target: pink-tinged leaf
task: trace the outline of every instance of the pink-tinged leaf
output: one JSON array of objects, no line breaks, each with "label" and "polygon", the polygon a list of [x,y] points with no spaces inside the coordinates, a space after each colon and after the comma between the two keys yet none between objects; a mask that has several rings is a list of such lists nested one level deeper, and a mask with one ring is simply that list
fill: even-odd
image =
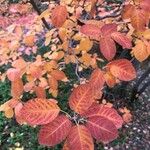
[{"label": "pink-tinged leaf", "polygon": [[103,117],[97,116],[95,117],[93,117],[89,118],[86,124],[86,126],[89,130],[91,134],[95,139],[104,143],[108,143],[112,141],[118,137],[118,132],[116,126],[109,120]]},{"label": "pink-tinged leaf", "polygon": [[136,78],[136,71],[132,64],[129,60],[125,59],[117,59],[119,60],[115,60],[109,63],[107,66],[113,76],[114,76],[120,80],[124,81],[128,81],[132,80]]},{"label": "pink-tinged leaf", "polygon": [[104,57],[108,60],[112,60],[114,57],[116,53],[116,46],[114,41],[109,37],[103,37],[101,38],[99,44],[100,42],[100,50]]},{"label": "pink-tinged leaf", "polygon": [[113,23],[109,24],[107,24],[102,27],[101,29],[102,35],[103,37],[108,36],[110,36],[113,32],[117,32],[117,24]]},{"label": "pink-tinged leaf", "polygon": [[119,32],[115,32],[111,34],[112,39],[113,39],[120,45],[124,48],[130,49],[132,46],[131,40],[123,34]]},{"label": "pink-tinged leaf", "polygon": [[101,69],[98,68],[93,71],[89,80],[89,84],[91,84],[91,87],[95,90],[101,90],[103,88],[105,81],[103,71],[102,73]]},{"label": "pink-tinged leaf", "polygon": [[94,150],[94,147],[93,140],[89,131],[85,126],[81,125],[75,125],[77,126],[73,126],[70,131],[67,139],[68,144],[69,148],[69,150]]},{"label": "pink-tinged leaf", "polygon": [[80,114],[84,113],[92,104],[94,101],[94,96],[92,91],[91,90],[91,86],[88,84],[84,84],[80,85],[76,88],[74,89],[69,98],[69,105],[71,109]]},{"label": "pink-tinged leaf", "polygon": [[61,27],[63,25],[67,18],[68,14],[67,15],[67,10],[65,6],[64,6],[59,5],[55,7],[53,11],[52,9],[52,14],[51,18],[52,24],[56,27]]},{"label": "pink-tinged leaf", "polygon": [[7,76],[10,81],[14,81],[20,78],[20,70],[19,69],[11,68],[7,70]]},{"label": "pink-tinged leaf", "polygon": [[33,125],[41,125],[46,124],[54,120],[57,116],[60,110],[60,109],[57,105],[53,100],[42,99],[40,98],[35,98],[37,99],[32,99],[25,103],[22,109],[22,113],[23,117],[28,124]]},{"label": "pink-tinged leaf", "polygon": [[100,36],[101,30],[100,32],[100,28],[95,25],[91,24],[87,24],[85,25],[84,25],[81,27],[80,32],[90,37],[90,38],[98,40]]},{"label": "pink-tinged leaf", "polygon": [[59,116],[54,120],[48,124],[42,126],[39,132],[38,136],[38,140],[40,144],[48,146],[53,146],[62,142],[67,136],[71,128],[72,124],[70,120],[64,115],[61,115]]},{"label": "pink-tinged leaf", "polygon": [[144,10],[148,12],[150,12],[150,7],[149,3],[150,1],[148,0],[140,0],[140,7]]},{"label": "pink-tinged leaf", "polygon": [[25,123],[25,121],[22,115],[21,111],[23,107],[23,105],[20,101],[15,107],[14,112],[15,110],[15,117],[17,122],[21,125],[24,123]]},{"label": "pink-tinged leaf", "polygon": [[97,116],[103,117],[111,121],[118,129],[122,127],[123,121],[122,117],[121,117],[115,109],[111,108],[108,107],[102,104],[94,104],[88,109],[87,113],[86,111],[84,116],[89,118]]}]

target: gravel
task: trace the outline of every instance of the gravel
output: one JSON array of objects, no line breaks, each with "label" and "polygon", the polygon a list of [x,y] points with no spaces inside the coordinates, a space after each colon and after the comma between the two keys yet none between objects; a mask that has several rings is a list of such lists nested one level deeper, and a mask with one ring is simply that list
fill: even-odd
[{"label": "gravel", "polygon": [[[133,118],[132,122],[128,123],[129,124],[124,125],[120,132],[120,137],[116,140],[113,142],[109,144],[104,146],[104,150],[150,150],[150,85],[139,97],[134,103],[134,106],[131,111],[132,112]],[[138,79],[141,75],[146,69],[146,68],[150,67],[150,62],[148,62],[148,65],[140,66],[140,68],[138,71]],[[140,86],[141,87],[142,87],[144,83],[148,82],[149,79],[150,81],[150,74],[149,77],[146,78]],[[133,86],[136,81],[135,81],[130,84]]]}]

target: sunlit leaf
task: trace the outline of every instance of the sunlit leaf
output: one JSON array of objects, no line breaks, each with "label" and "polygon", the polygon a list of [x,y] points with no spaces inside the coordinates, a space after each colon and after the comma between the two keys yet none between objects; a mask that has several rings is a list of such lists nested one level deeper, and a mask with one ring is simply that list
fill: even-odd
[{"label": "sunlit leaf", "polygon": [[101,31],[100,32],[100,28],[92,24],[85,24],[87,25],[83,25],[80,30],[80,32],[88,36],[93,39],[99,39]]},{"label": "sunlit leaf", "polygon": [[55,27],[61,27],[64,23],[66,21],[67,17],[68,13],[67,15],[67,10],[65,6],[63,6],[59,5],[55,7],[52,11],[51,19],[52,23]]},{"label": "sunlit leaf", "polygon": [[81,125],[75,125],[77,126],[73,126],[70,131],[67,139],[68,145],[70,150],[94,150],[94,147],[93,140],[89,131],[85,126]]},{"label": "sunlit leaf", "polygon": [[110,108],[102,104],[93,104],[88,110],[85,114],[86,117],[91,118],[91,117],[100,116],[105,118],[111,121],[116,127],[117,128],[121,128],[123,123],[122,117],[118,114],[116,110],[112,108]]},{"label": "sunlit leaf", "polygon": [[131,40],[123,34],[119,32],[113,32],[111,35],[112,38],[119,44],[124,48],[130,49],[132,46]]},{"label": "sunlit leaf", "polygon": [[54,101],[45,99],[37,98],[36,99],[32,99],[26,102],[23,107],[22,109],[22,113],[23,117],[28,124],[33,125],[39,125],[46,124],[54,120],[57,116],[60,110],[56,103]]},{"label": "sunlit leaf", "polygon": [[100,43],[99,41],[100,45],[100,50],[104,57],[108,60],[109,60],[113,59],[116,53],[116,46],[114,41],[109,37],[102,37],[104,38],[100,38]]},{"label": "sunlit leaf", "polygon": [[119,60],[115,60],[109,63],[107,66],[109,69],[112,75],[119,79],[120,80],[124,81],[128,81],[132,80],[136,78],[136,73],[135,69],[130,61],[126,59],[117,59]]},{"label": "sunlit leaf", "polygon": [[117,129],[113,123],[109,120],[104,117],[98,116],[93,117],[89,118],[86,124],[86,126],[89,130],[91,134],[95,139],[104,143],[107,143],[112,141],[118,137],[118,133]]},{"label": "sunlit leaf", "polygon": [[60,115],[51,122],[50,123],[43,126],[41,128],[38,135],[38,139],[40,144],[48,146],[53,146],[60,143],[61,142],[66,138],[71,128],[72,123],[71,122],[66,116],[62,115]]},{"label": "sunlit leaf", "polygon": [[94,101],[93,92],[92,94],[91,88],[89,84],[82,84],[84,85],[79,85],[77,88],[73,89],[73,91],[70,96],[69,99],[69,105],[71,109],[80,114],[84,113],[92,104]]}]

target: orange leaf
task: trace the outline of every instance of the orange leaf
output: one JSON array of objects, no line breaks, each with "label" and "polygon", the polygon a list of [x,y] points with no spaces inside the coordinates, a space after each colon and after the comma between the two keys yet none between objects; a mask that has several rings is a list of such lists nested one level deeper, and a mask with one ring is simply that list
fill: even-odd
[{"label": "orange leaf", "polygon": [[74,89],[69,98],[69,105],[71,109],[80,114],[84,113],[92,104],[94,101],[94,96],[92,91],[91,93],[91,86],[88,84],[82,84],[84,85],[79,85],[78,87]]},{"label": "orange leaf", "polygon": [[34,46],[35,42],[35,36],[33,35],[29,35],[24,38],[24,42],[26,46],[30,46],[30,47]]},{"label": "orange leaf", "polygon": [[104,143],[107,143],[112,141],[118,137],[118,132],[116,126],[109,120],[103,117],[99,116],[97,116],[89,118],[86,124],[86,126],[89,130],[91,134],[95,139]]},{"label": "orange leaf", "polygon": [[70,132],[69,133],[67,140],[68,144],[70,150],[94,150],[94,147],[93,140],[90,133],[86,127],[82,125],[77,125],[72,127]]},{"label": "orange leaf", "polygon": [[105,81],[103,71],[102,73],[101,69],[98,68],[93,71],[89,80],[89,84],[90,83],[92,88],[95,90],[101,90],[103,88]]},{"label": "orange leaf", "polygon": [[122,116],[125,123],[128,123],[132,121],[132,117],[134,117],[130,114],[132,113],[124,113],[126,114],[122,114],[124,115]]},{"label": "orange leaf", "polygon": [[12,61],[12,66],[17,69],[21,69],[20,70],[25,68],[27,66],[27,62],[24,61],[23,58],[20,58],[18,59],[13,62]]},{"label": "orange leaf", "polygon": [[34,90],[36,94],[37,98],[46,98],[46,93],[44,88],[39,86],[35,86],[37,87],[34,87]]},{"label": "orange leaf", "polygon": [[63,146],[63,149],[61,150],[69,150],[69,146],[67,140],[66,140]]},{"label": "orange leaf", "polygon": [[43,145],[49,146],[53,146],[60,143],[61,142],[66,138],[71,128],[72,124],[70,120],[64,115],[60,115],[51,122],[50,123],[43,126],[42,127],[39,132],[38,137],[39,143]]},{"label": "orange leaf", "polygon": [[100,50],[104,57],[108,60],[109,60],[113,59],[116,53],[116,46],[114,41],[109,37],[102,37],[104,38],[100,38],[100,43],[99,41],[100,45]]},{"label": "orange leaf", "polygon": [[66,21],[67,17],[68,13],[67,15],[67,10],[65,6],[63,6],[59,5],[55,7],[53,11],[52,9],[52,14],[51,18],[52,24],[56,27],[61,27],[64,23]]},{"label": "orange leaf", "polygon": [[131,15],[133,12],[135,8],[133,5],[129,4],[127,6],[126,4],[124,8],[123,9],[122,14],[122,18],[124,19],[128,19],[132,16]]},{"label": "orange leaf", "polygon": [[135,48],[134,46],[131,53],[135,56],[135,57],[137,60],[141,62],[147,59],[149,55],[148,50],[147,52],[147,48],[145,44],[145,43],[140,40],[139,39],[136,43]]},{"label": "orange leaf", "polygon": [[10,108],[4,112],[4,115],[8,118],[12,118],[14,116],[14,112],[12,108]]},{"label": "orange leaf", "polygon": [[80,30],[80,32],[88,36],[93,39],[99,39],[101,31],[100,32],[100,28],[95,25],[91,24],[85,24],[87,25],[83,25]]},{"label": "orange leaf", "polygon": [[25,103],[25,104],[22,109],[22,113],[23,117],[28,124],[33,125],[39,125],[46,124],[54,120],[57,116],[60,110],[60,109],[54,101],[45,99],[37,98],[36,99],[32,99]]},{"label": "orange leaf", "polygon": [[109,72],[106,72],[104,75],[105,80],[107,85],[111,88],[115,86],[116,82],[116,78]]},{"label": "orange leaf", "polygon": [[146,17],[146,12],[140,9],[134,9],[136,10],[132,11],[131,22],[132,26],[137,30],[140,31],[144,31],[146,26],[147,18],[146,19],[147,15]]},{"label": "orange leaf", "polygon": [[115,60],[109,63],[107,66],[109,69],[112,75],[119,79],[120,80],[124,81],[128,81],[132,80],[136,78],[136,73],[135,69],[130,61],[126,59],[117,59],[119,60]]},{"label": "orange leaf", "polygon": [[86,111],[84,116],[89,118],[97,116],[100,116],[105,118],[111,121],[118,129],[122,127],[123,121],[122,117],[118,114],[116,110],[112,108],[109,108],[109,107],[102,104],[94,104],[88,109],[87,113]]},{"label": "orange leaf", "polygon": [[48,81],[50,88],[54,90],[58,89],[58,82],[55,78],[50,76],[48,79]]},{"label": "orange leaf", "polygon": [[42,68],[39,66],[37,66],[33,64],[31,66],[30,64],[29,70],[28,70],[32,77],[36,78],[40,78],[41,77],[43,72],[42,73]]},{"label": "orange leaf", "polygon": [[23,93],[24,88],[23,84],[22,79],[21,80],[20,78],[16,80],[11,82],[11,94],[14,99],[19,99],[20,97]]},{"label": "orange leaf", "polygon": [[51,76],[57,80],[63,80],[67,78],[64,72],[59,70],[54,70],[51,72]]}]

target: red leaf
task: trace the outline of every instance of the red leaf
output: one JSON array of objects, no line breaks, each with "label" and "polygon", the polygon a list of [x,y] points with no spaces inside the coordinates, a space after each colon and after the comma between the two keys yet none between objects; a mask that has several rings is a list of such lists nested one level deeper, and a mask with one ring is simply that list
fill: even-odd
[{"label": "red leaf", "polygon": [[111,142],[112,141],[118,137],[118,133],[117,129],[113,123],[109,120],[103,117],[97,116],[95,117],[93,117],[89,118],[87,124],[86,122],[86,127],[88,128],[91,133],[91,134],[96,140],[101,141],[105,143]]},{"label": "red leaf", "polygon": [[84,113],[92,104],[94,101],[93,92],[91,92],[91,86],[88,84],[82,84],[84,85],[79,85],[78,87],[74,89],[70,97],[69,98],[69,105],[71,109],[80,114]]},{"label": "red leaf", "polygon": [[112,33],[117,31],[117,24],[113,23],[109,24],[107,24],[102,27],[101,29],[102,35],[103,37],[108,36],[110,36]]},{"label": "red leaf", "polygon": [[108,60],[109,60],[113,59],[116,53],[116,46],[114,41],[109,37],[104,37],[100,39],[100,50],[104,57]]},{"label": "red leaf", "polygon": [[93,71],[89,80],[89,84],[90,83],[92,88],[95,90],[101,90],[103,88],[105,81],[103,73],[101,70],[101,69],[98,68]]},{"label": "red leaf", "polygon": [[118,32],[115,32],[111,34],[111,37],[119,44],[124,48],[130,49],[132,46],[131,40],[128,38],[123,34]]},{"label": "red leaf", "polygon": [[54,120],[57,116],[60,110],[60,109],[54,101],[50,100],[49,100],[38,98],[30,100],[27,102],[26,102],[22,109],[22,114],[25,119],[26,122],[31,125],[39,125],[46,124]]},{"label": "red leaf", "polygon": [[64,115],[61,115],[59,116],[53,121],[48,124],[44,125],[40,130],[39,134],[38,135],[38,139],[40,144],[48,146],[53,146],[60,143],[61,142],[66,138],[71,128],[72,124],[70,120]]},{"label": "red leaf", "polygon": [[90,133],[86,127],[82,125],[75,125],[77,126],[73,126],[70,131],[67,139],[68,145],[70,150],[94,150],[94,147],[93,140]]},{"label": "red leaf", "polygon": [[59,6],[56,6],[52,12],[51,20],[53,25],[56,27],[61,27],[64,23],[66,21],[67,17],[68,13],[67,15],[67,10],[65,6],[57,5]]},{"label": "red leaf", "polygon": [[85,24],[87,25],[83,25],[80,30],[80,32],[88,36],[93,39],[97,39],[95,40],[99,39],[101,31],[100,32],[100,28],[95,25],[91,24]]},{"label": "red leaf", "polygon": [[136,73],[135,69],[130,61],[126,59],[117,59],[119,60],[115,60],[108,64],[107,66],[109,69],[112,75],[119,79],[120,80],[125,81],[129,81],[134,79],[135,77],[136,79]]},{"label": "red leaf", "polygon": [[107,107],[107,106],[100,104],[102,105],[97,104],[93,104],[88,110],[85,114],[84,116],[89,118],[97,116],[103,117],[111,121],[116,127],[117,128],[121,128],[123,123],[123,120],[121,116],[119,115],[115,109]]}]

